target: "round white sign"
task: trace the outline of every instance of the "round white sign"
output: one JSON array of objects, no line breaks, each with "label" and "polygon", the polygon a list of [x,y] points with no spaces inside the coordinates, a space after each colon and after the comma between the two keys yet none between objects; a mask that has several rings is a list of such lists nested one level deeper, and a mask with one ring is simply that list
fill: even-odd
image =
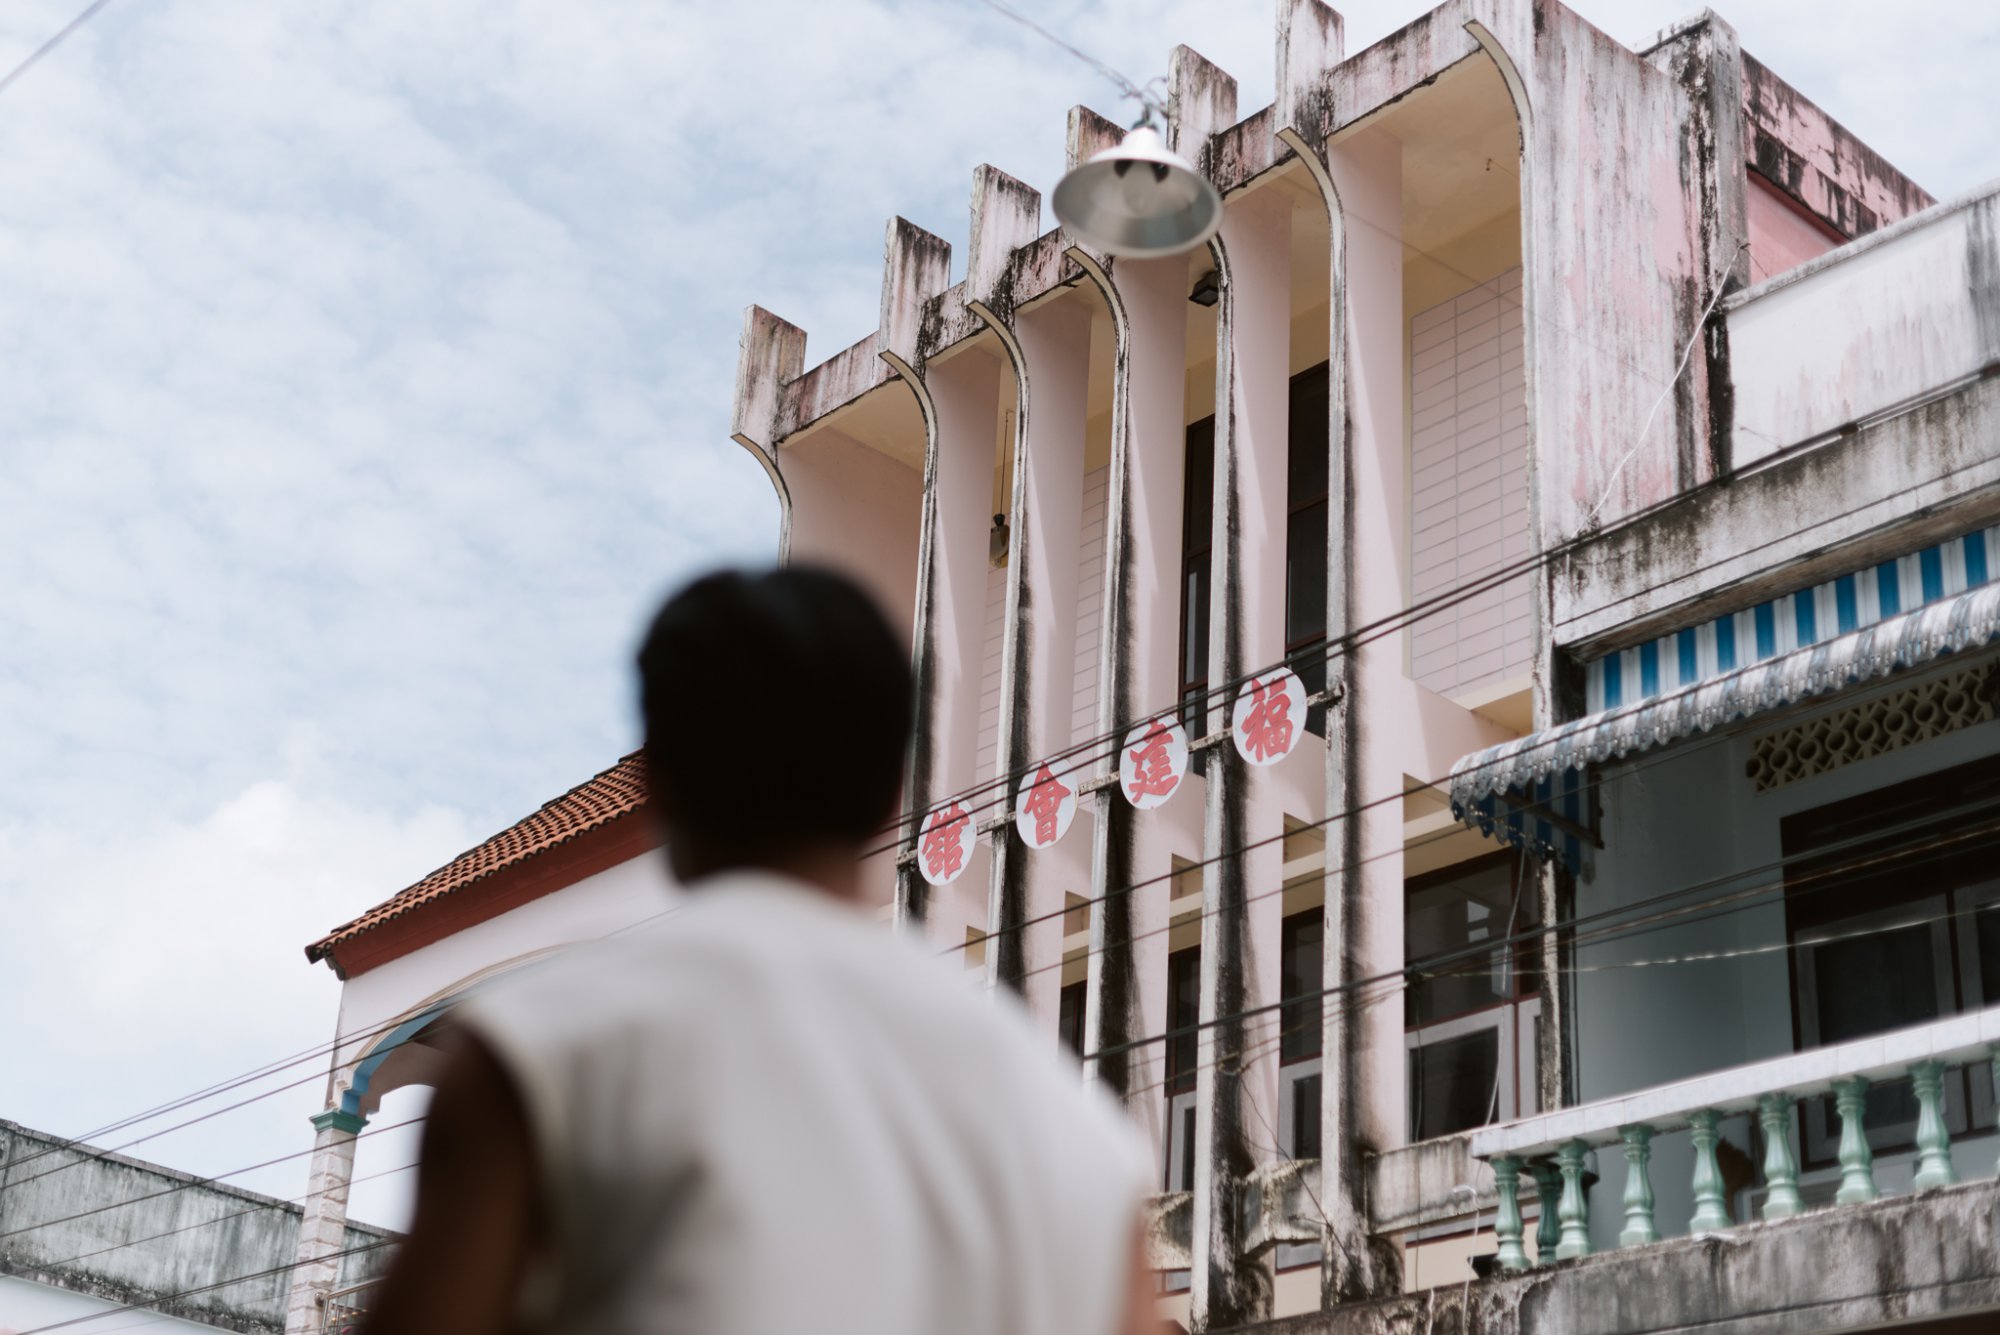
[{"label": "round white sign", "polygon": [[1288,668],[1278,668],[1247,680],[1234,705],[1231,720],[1232,738],[1237,752],[1252,765],[1267,766],[1281,759],[1293,749],[1305,726],[1308,698],[1302,680]]},{"label": "round white sign", "polygon": [[945,886],[956,880],[965,870],[976,834],[971,817],[962,804],[954,801],[930,811],[922,823],[917,849],[917,864],[923,879],[933,886]]},{"label": "round white sign", "polygon": [[1077,785],[1070,779],[1070,767],[1065,761],[1041,761],[1024,774],[1017,792],[1015,818],[1020,837],[1030,848],[1043,849],[1052,846],[1067,832],[1077,809]]},{"label": "round white sign", "polygon": [[1135,809],[1146,810],[1162,806],[1177,790],[1189,768],[1189,743],[1185,730],[1173,715],[1163,715],[1139,724],[1127,734],[1119,756],[1120,788]]}]

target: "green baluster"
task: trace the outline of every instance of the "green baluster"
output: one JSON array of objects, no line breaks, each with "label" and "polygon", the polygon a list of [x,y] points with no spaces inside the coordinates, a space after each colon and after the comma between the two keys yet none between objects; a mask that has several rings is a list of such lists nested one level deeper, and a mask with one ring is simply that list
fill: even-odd
[{"label": "green baluster", "polygon": [[1710,1232],[1730,1227],[1732,1222],[1724,1194],[1722,1178],[1716,1155],[1720,1114],[1713,1110],[1701,1110],[1690,1115],[1690,1131],[1695,1153],[1695,1161],[1692,1185],[1696,1209],[1688,1225],[1691,1233]]},{"label": "green baluster", "polygon": [[1766,1141],[1765,1173],[1767,1192],[1762,1216],[1766,1222],[1791,1218],[1803,1212],[1804,1205],[1797,1186],[1797,1171],[1790,1142],[1792,1100],[1786,1093],[1774,1092],[1760,1096],[1758,1102],[1759,1119]]},{"label": "green baluster", "polygon": [[1519,1157],[1495,1156],[1490,1162],[1494,1177],[1498,1205],[1496,1213],[1495,1230],[1498,1247],[1496,1260],[1499,1269],[1512,1272],[1529,1269],[1529,1262],[1523,1244],[1523,1222],[1518,1199],[1518,1176],[1522,1166]]},{"label": "green baluster", "polygon": [[1920,1109],[1916,1137],[1918,1164],[1913,1186],[1919,1190],[1952,1184],[1957,1180],[1950,1157],[1949,1136],[1942,1113],[1942,1088],[1943,1062],[1929,1060],[1914,1064],[1909,1071]]},{"label": "green baluster", "polygon": [[1620,1129],[1628,1167],[1624,1197],[1625,1226],[1619,1238],[1621,1246],[1642,1245],[1658,1241],[1660,1236],[1654,1221],[1654,1197],[1648,1174],[1650,1143],[1654,1133],[1649,1125],[1633,1125]]},{"label": "green baluster", "polygon": [[1841,1119],[1839,1158],[1842,1172],[1841,1183],[1835,1198],[1838,1204],[1862,1203],[1877,1199],[1879,1195],[1872,1173],[1872,1152],[1867,1139],[1864,1120],[1868,1082],[1863,1076],[1834,1082],[1836,1107]]},{"label": "green baluster", "polygon": [[1537,1264],[1547,1265],[1555,1259],[1560,1233],[1558,1214],[1558,1203],[1562,1189],[1562,1179],[1554,1164],[1544,1158],[1530,1165],[1529,1170],[1537,1186],[1539,1217],[1537,1236]]},{"label": "green baluster", "polygon": [[1555,1250],[1556,1260],[1565,1260],[1588,1255],[1590,1251],[1587,1205],[1582,1184],[1585,1158],[1590,1148],[1582,1139],[1574,1139],[1562,1145],[1557,1156],[1562,1182],[1562,1191],[1558,1213],[1561,1227],[1560,1240]]}]

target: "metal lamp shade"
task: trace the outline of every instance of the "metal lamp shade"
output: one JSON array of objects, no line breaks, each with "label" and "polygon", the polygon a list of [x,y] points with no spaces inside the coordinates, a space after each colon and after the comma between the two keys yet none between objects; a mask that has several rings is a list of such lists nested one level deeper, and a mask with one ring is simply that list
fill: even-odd
[{"label": "metal lamp shade", "polygon": [[1158,132],[1146,125],[1130,131],[1120,144],[1097,154],[1060,180],[1052,200],[1055,214],[1072,236],[1113,256],[1156,258],[1183,253],[1213,237],[1222,220],[1223,202],[1215,187],[1183,159],[1168,149]]}]

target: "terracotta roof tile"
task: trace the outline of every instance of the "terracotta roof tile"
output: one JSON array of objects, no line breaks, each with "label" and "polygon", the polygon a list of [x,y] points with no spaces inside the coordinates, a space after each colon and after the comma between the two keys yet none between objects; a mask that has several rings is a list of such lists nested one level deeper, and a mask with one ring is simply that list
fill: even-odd
[{"label": "terracotta roof tile", "polygon": [[548,802],[531,815],[467,851],[353,921],[339,927],[306,948],[307,960],[317,963],[337,947],[412,910],[458,892],[506,868],[519,865],[579,835],[642,808],[647,801],[642,756],[636,752],[564,794]]}]

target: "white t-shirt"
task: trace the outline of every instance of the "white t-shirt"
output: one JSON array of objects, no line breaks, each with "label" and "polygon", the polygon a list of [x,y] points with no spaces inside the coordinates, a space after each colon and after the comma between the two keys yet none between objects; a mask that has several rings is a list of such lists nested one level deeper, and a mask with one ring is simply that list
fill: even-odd
[{"label": "white t-shirt", "polygon": [[1123,1314],[1147,1160],[1130,1125],[1057,1054],[1055,1036],[1034,1031],[1016,1000],[969,986],[961,972],[867,915],[805,886],[769,874],[729,873],[704,884],[682,908],[649,927],[534,968],[467,1001],[461,1014],[513,1078],[528,1111],[557,1253],[538,1326],[567,1335],[796,1335],[851,1331],[859,1335],[1110,1335]]}]

